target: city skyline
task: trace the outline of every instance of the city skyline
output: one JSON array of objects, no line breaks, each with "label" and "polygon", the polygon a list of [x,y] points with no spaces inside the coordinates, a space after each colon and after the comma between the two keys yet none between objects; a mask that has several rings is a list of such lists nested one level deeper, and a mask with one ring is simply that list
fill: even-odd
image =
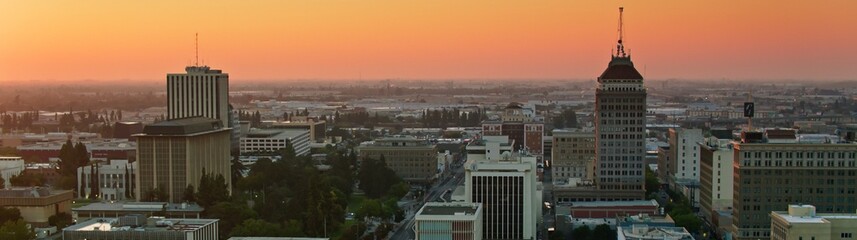
[{"label": "city skyline", "polygon": [[200,64],[229,70],[236,82],[255,80],[341,79],[594,79],[602,70],[616,39],[616,7],[625,6],[626,46],[646,79],[748,79],[851,80],[857,73],[848,63],[857,60],[857,49],[848,46],[857,39],[857,33],[836,29],[853,29],[857,22],[847,13],[856,3],[840,1],[817,4],[801,1],[775,1],[691,3],[679,1],[646,2],[541,2],[537,4],[474,1],[462,2],[297,2],[171,2],[135,3],[93,2],[2,2],[0,6],[0,36],[0,83],[43,81],[74,83],[80,80],[161,82],[165,72],[179,72],[183,67],[194,63],[194,34],[199,33]]}]

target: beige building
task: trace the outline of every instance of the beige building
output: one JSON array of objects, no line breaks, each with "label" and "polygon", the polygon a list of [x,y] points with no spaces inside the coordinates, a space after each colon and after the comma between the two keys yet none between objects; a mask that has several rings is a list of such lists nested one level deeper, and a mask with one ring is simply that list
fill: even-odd
[{"label": "beige building", "polygon": [[853,213],[857,207],[857,147],[856,143],[823,143],[799,141],[793,130],[769,130],[765,132],[746,132],[742,134],[742,140],[733,144],[734,152],[733,169],[733,218],[731,230],[734,239],[749,239],[770,238],[771,230],[770,212],[786,210],[786,203],[803,203],[813,205],[822,211],[832,213]]},{"label": "beige building", "polygon": [[827,240],[854,239],[857,234],[857,213],[853,212],[849,213],[829,214],[827,213],[817,214],[815,206],[809,205],[788,205],[788,211],[777,211],[771,212],[771,240]]},{"label": "beige building", "polygon": [[37,227],[44,227],[48,226],[48,218],[59,213],[71,213],[71,203],[74,196],[72,190],[50,190],[46,188],[14,188],[12,189],[0,190],[0,207],[11,208],[17,208],[20,212],[23,220]]},{"label": "beige building", "polygon": [[450,203],[428,202],[416,213],[414,229],[416,240],[454,239],[467,240],[482,240],[482,225],[483,213],[482,204],[478,203]]},{"label": "beige building", "polygon": [[593,175],[595,160],[595,139],[594,132],[590,129],[557,129],[552,131],[553,139],[553,144],[551,160],[551,166],[553,173],[553,177],[558,180],[573,178],[577,178],[589,180],[593,179]]},{"label": "beige building", "polygon": [[[139,184],[135,190],[137,200],[141,201],[146,193],[156,188],[165,188],[169,196],[168,202],[176,203],[182,201],[184,189],[190,184],[198,188],[200,179],[204,173],[211,175],[223,175],[227,185],[231,185],[230,162],[230,129],[222,126],[220,120],[200,117],[192,117],[159,122],[145,127],[143,133],[135,135],[138,143],[137,158],[138,167],[136,174],[136,180]],[[232,187],[227,187],[230,192]]]},{"label": "beige building", "polygon": [[383,154],[387,166],[393,170],[401,178],[406,181],[414,183],[428,183],[434,180],[438,172],[438,154],[436,146],[427,140],[408,137],[397,136],[376,139],[375,141],[365,142],[360,145],[358,149],[361,158],[366,158],[379,159]]}]

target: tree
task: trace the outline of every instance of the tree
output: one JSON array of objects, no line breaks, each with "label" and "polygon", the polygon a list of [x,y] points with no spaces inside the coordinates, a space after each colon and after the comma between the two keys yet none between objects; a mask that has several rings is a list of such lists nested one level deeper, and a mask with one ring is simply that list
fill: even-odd
[{"label": "tree", "polygon": [[183,200],[186,202],[196,202],[195,194],[195,190],[193,186],[194,185],[188,184],[183,194]]},{"label": "tree", "polygon": [[161,185],[157,187],[149,190],[144,193],[142,197],[143,201],[158,202],[164,202],[169,201],[169,193],[168,193],[166,188],[162,185]]},{"label": "tree", "polygon": [[247,219],[239,225],[232,229],[230,236],[237,237],[281,237],[285,235],[279,225],[272,223],[267,222],[263,220],[255,219]]},{"label": "tree", "polygon": [[645,177],[646,195],[648,196],[656,192],[660,189],[660,183],[657,177],[653,171],[650,168],[646,167],[645,170]]},{"label": "tree", "polygon": [[15,208],[12,208],[0,207],[0,224],[4,223],[8,221],[13,221],[17,220],[22,219],[22,217],[19,209]]},{"label": "tree", "polygon": [[557,231],[551,232],[549,232],[549,240],[564,240],[564,234],[562,231],[558,230]]},{"label": "tree", "polygon": [[375,199],[365,199],[362,203],[360,208],[356,212],[357,218],[361,219],[369,217],[380,217],[378,218],[384,217],[383,207],[379,201]]},{"label": "tree", "polygon": [[247,167],[241,163],[241,162],[238,155],[234,156],[231,162],[231,184],[233,187],[237,186],[239,181],[243,178],[243,172],[247,170]]},{"label": "tree", "polygon": [[228,236],[234,227],[249,219],[254,219],[258,217],[257,213],[246,205],[248,204],[232,202],[221,202],[205,209],[204,215],[208,218],[219,219],[219,230],[221,236]]},{"label": "tree", "polygon": [[601,224],[601,225],[596,226],[594,230],[592,232],[592,239],[605,240],[614,240],[616,239],[616,235],[615,231],[611,229],[609,225],[605,224]]},{"label": "tree", "polygon": [[124,196],[126,199],[130,199],[131,197],[131,193],[133,190],[131,187],[131,175],[128,167],[126,164],[125,168],[124,183],[124,187],[125,191]]},{"label": "tree", "polygon": [[56,228],[58,229],[62,229],[72,224],[73,223],[72,216],[69,214],[65,212],[61,212],[56,214],[48,218],[49,225],[58,227]]},{"label": "tree", "polygon": [[[229,198],[228,186],[222,174],[212,175],[204,173],[200,180],[198,191],[196,195],[196,199],[200,206],[206,208],[215,204],[219,202],[227,201]],[[203,168],[203,172],[205,171]]]},{"label": "tree", "polygon": [[67,140],[66,144],[63,144],[60,150],[59,156],[60,160],[60,172],[65,176],[74,175],[78,167],[80,167],[78,157],[78,153],[75,149],[74,145],[71,140]]},{"label": "tree", "polygon": [[[584,240],[591,239],[591,236],[592,232],[589,228],[588,226],[581,226],[576,228],[572,231],[572,235],[571,235],[573,240]],[[555,232],[554,235],[558,235]]]},{"label": "tree", "polygon": [[698,217],[693,214],[682,214],[684,215],[680,215],[674,216],[675,225],[678,227],[683,227],[689,231],[687,232],[694,233],[698,233],[700,228],[701,222],[701,221]]},{"label": "tree", "polygon": [[76,153],[77,166],[85,166],[90,164],[90,156],[88,151],[86,147],[82,142],[78,142],[74,147],[74,150]]},{"label": "tree", "polygon": [[14,221],[8,221],[4,223],[0,228],[0,239],[9,240],[30,240],[36,238],[35,234],[32,229],[30,229],[25,221],[21,220],[16,220]]},{"label": "tree", "polygon": [[385,158],[382,154],[378,160],[367,158],[363,159],[358,177],[360,184],[359,186],[369,198],[379,198],[386,194],[389,190],[391,186],[401,181],[395,174],[393,170],[387,167]]}]

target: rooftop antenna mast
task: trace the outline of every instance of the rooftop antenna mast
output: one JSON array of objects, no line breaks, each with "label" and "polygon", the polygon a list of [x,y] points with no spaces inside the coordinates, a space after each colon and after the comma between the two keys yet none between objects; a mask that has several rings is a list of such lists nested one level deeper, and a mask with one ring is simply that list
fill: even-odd
[{"label": "rooftop antenna mast", "polygon": [[617,57],[627,57],[627,55],[624,49],[623,42],[624,31],[623,30],[623,7],[619,7],[619,11],[620,15],[619,17],[618,36],[619,34],[616,52]]},{"label": "rooftop antenna mast", "polygon": [[[195,66],[199,66],[198,49],[198,33],[195,33]],[[621,43],[621,40],[620,41]]]}]

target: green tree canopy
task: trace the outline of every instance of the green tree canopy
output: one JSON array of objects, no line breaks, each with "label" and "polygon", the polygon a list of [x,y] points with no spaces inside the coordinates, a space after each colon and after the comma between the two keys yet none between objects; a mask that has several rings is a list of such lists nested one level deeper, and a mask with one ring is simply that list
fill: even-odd
[{"label": "green tree canopy", "polygon": [[258,219],[247,219],[237,226],[231,230],[230,236],[237,237],[283,237],[285,234],[283,230],[279,225],[262,220]]},{"label": "green tree canopy", "polygon": [[0,239],[9,240],[31,240],[36,238],[35,233],[28,227],[26,222],[22,220],[16,220],[14,221],[7,221],[0,226]]}]

